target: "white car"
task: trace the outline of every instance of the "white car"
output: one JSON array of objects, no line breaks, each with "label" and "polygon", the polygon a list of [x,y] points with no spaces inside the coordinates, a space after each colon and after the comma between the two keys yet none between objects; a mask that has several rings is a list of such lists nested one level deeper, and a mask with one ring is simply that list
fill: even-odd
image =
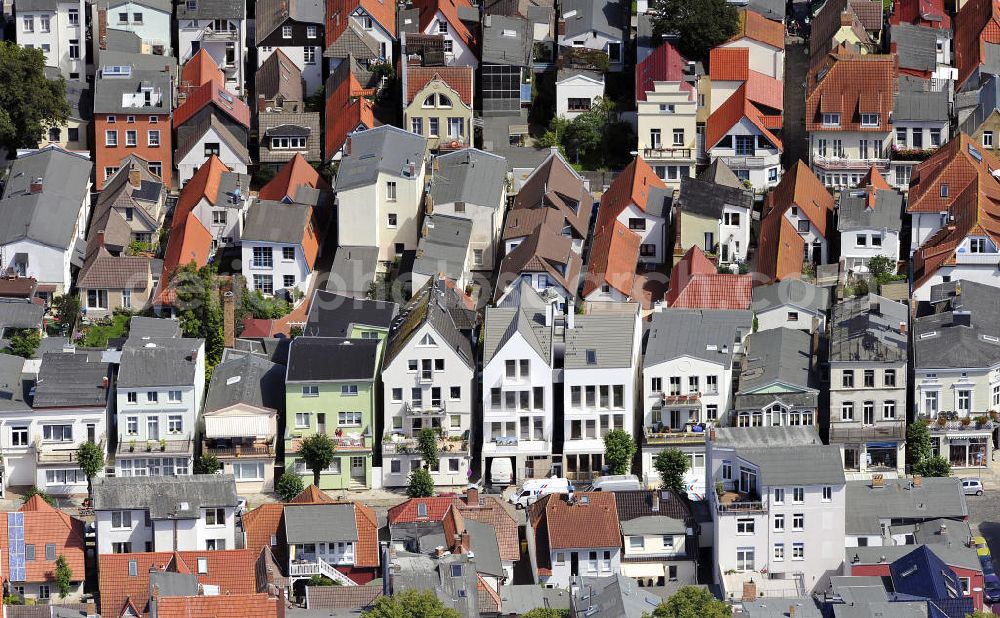
[{"label": "white car", "polygon": [[962,484],[963,492],[966,495],[972,495],[981,496],[984,492],[984,487],[980,479],[974,478],[966,478],[961,480]]}]

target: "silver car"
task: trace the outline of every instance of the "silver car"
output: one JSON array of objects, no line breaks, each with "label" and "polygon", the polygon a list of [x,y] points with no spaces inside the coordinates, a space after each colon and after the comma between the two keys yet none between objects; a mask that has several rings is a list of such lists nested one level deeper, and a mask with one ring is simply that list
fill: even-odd
[{"label": "silver car", "polygon": [[984,487],[980,479],[974,478],[966,478],[961,480],[962,484],[963,492],[966,495],[972,495],[981,496],[984,492]]}]

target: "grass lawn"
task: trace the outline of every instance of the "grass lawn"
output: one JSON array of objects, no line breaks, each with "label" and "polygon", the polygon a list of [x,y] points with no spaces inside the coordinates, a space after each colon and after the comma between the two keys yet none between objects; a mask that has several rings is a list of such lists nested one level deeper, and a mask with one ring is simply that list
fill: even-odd
[{"label": "grass lawn", "polygon": [[110,321],[104,320],[92,324],[84,328],[82,337],[78,345],[85,347],[90,347],[103,348],[107,346],[109,339],[124,337],[127,335],[128,325],[132,316],[128,314],[118,314],[112,316]]}]

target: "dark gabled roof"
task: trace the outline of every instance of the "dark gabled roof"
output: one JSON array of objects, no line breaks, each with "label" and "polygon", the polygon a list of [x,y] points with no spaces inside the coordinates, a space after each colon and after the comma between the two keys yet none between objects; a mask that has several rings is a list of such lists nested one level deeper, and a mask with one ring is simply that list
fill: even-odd
[{"label": "dark gabled roof", "polygon": [[963,596],[962,585],[956,573],[925,545],[920,545],[907,554],[890,564],[890,574],[895,592],[932,599],[956,599]]},{"label": "dark gabled roof", "polygon": [[34,408],[89,406],[106,406],[108,395],[109,363],[89,361],[87,353],[72,353],[52,352],[43,354],[32,404]]},{"label": "dark gabled roof", "polygon": [[[294,104],[302,105],[304,98],[304,88],[301,71],[295,64],[279,47],[262,63],[255,74],[256,92],[259,100],[262,96],[265,101],[272,101],[279,95],[286,101],[285,105],[293,108]],[[296,111],[294,108],[287,111]]]},{"label": "dark gabled roof", "polygon": [[151,519],[196,519],[201,517],[201,509],[209,507],[237,507],[236,483],[232,474],[171,477],[117,477],[97,478],[93,479],[94,509],[100,511],[127,509],[149,509]]},{"label": "dark gabled roof", "polygon": [[287,377],[287,382],[318,381],[339,381],[346,380],[371,381],[375,379],[381,341],[374,339],[356,339],[302,336],[294,339],[290,344]]},{"label": "dark gabled roof", "polygon": [[[173,88],[172,74],[177,74],[175,66],[164,72],[162,67],[158,69],[145,68],[137,58],[143,58],[141,54],[121,54],[120,62],[131,67],[131,75],[127,77],[104,75],[103,69],[99,69],[95,80],[94,101],[94,112],[114,114],[158,114],[169,115],[173,104],[172,92]],[[142,84],[152,85],[155,91],[161,95],[160,103],[148,106],[124,104],[124,95],[138,93]],[[111,65],[107,61],[106,52],[101,55],[106,67]],[[163,64],[170,65],[171,61],[168,57]],[[163,56],[147,56],[151,58]]]},{"label": "dark gabled roof", "polygon": [[760,389],[779,384],[795,389],[815,392],[811,369],[812,359],[811,336],[805,331],[783,328],[777,328],[753,333],[747,337],[744,348],[746,357],[739,379],[739,394],[752,394]]},{"label": "dark gabled roof", "polygon": [[303,238],[313,216],[313,208],[309,205],[266,200],[257,200],[248,210],[242,236],[243,242],[269,242],[299,245],[303,244]]},{"label": "dark gabled roof", "polygon": [[[618,515],[621,522],[625,522],[642,517],[657,516],[669,517],[683,521],[693,521],[693,517],[685,499],[682,499],[668,491],[641,490],[615,491]],[[659,501],[654,500],[659,493]],[[654,504],[657,505],[658,510],[654,510]]]},{"label": "dark gabled roof", "polygon": [[285,504],[284,509],[284,527],[287,543],[293,544],[342,541],[357,542],[359,538],[354,504]]},{"label": "dark gabled roof", "polygon": [[[944,368],[964,368],[991,367],[1000,361],[1000,288],[972,281],[964,281],[945,283],[931,287],[931,299],[940,299],[938,313],[917,318],[912,321],[912,352],[915,367],[919,369]],[[959,325],[955,312],[968,312],[970,326]]]},{"label": "dark gabled roof", "polygon": [[829,360],[852,362],[864,360],[887,363],[907,362],[908,336],[904,327],[908,322],[909,306],[872,294],[864,297],[847,299],[835,305],[832,312]]},{"label": "dark gabled roof", "polygon": [[418,245],[417,255],[410,270],[414,273],[429,276],[440,274],[452,279],[460,280],[466,271],[469,253],[469,242],[472,234],[473,220],[465,218],[439,214],[427,216],[424,220],[423,229]]},{"label": "dark gabled roof", "polygon": [[500,203],[500,198],[504,190],[507,172],[507,164],[504,157],[473,148],[469,148],[437,156],[434,160],[434,169],[429,192],[435,204],[462,202],[496,208]]},{"label": "dark gabled roof", "polygon": [[901,69],[910,69],[922,72],[933,72],[936,68],[937,41],[942,31],[938,29],[906,24],[900,24],[891,26],[891,38],[893,47],[899,59],[899,65]]},{"label": "dark gabled roof", "polygon": [[209,412],[240,403],[276,410],[284,408],[284,367],[273,363],[266,359],[253,354],[248,354],[242,357],[221,363],[214,367],[203,410]]},{"label": "dark gabled roof", "polygon": [[728,205],[753,210],[753,194],[745,189],[728,186],[724,184],[718,184],[697,178],[683,177],[681,182],[680,195],[678,202],[683,212],[689,212],[711,218],[722,219],[724,206]]},{"label": "dark gabled roof", "polygon": [[949,118],[949,104],[947,91],[907,91],[902,89],[896,94],[893,111],[895,121],[931,121],[946,122]]},{"label": "dark gabled roof", "polygon": [[0,411],[29,411],[30,407],[25,400],[26,390],[26,381],[21,377],[25,362],[24,358],[0,352]]},{"label": "dark gabled roof", "polygon": [[483,25],[483,45],[481,61],[485,64],[493,64],[524,67],[529,65],[532,45],[532,39],[527,20],[522,17],[509,17],[501,15],[488,15],[485,19]]},{"label": "dark gabled roof", "polygon": [[375,279],[378,259],[379,247],[341,245],[336,250],[330,274],[326,287],[327,291],[342,294],[353,297],[365,297]]},{"label": "dark gabled roof", "polygon": [[258,45],[288,20],[293,20],[300,23],[322,25],[324,21],[325,7],[323,0],[258,0],[256,4],[255,18],[256,44]]},{"label": "dark gabled roof", "polygon": [[196,0],[194,8],[190,8],[189,3],[185,0],[179,0],[176,5],[177,9],[176,13],[178,21],[182,20],[199,19],[205,20],[210,19],[246,19],[246,4],[240,0]]},{"label": "dark gabled roof", "polygon": [[350,153],[341,160],[336,179],[337,190],[341,191],[369,185],[377,179],[380,172],[392,176],[408,178],[408,166],[420,167],[424,165],[426,138],[389,125],[384,125],[376,128],[356,132],[351,135]]},{"label": "dark gabled roof", "polygon": [[626,23],[623,3],[618,0],[564,0],[560,7],[561,13],[560,17],[565,21],[565,37],[569,39],[585,33],[598,32],[623,40],[623,29]]},{"label": "dark gabled roof", "polygon": [[182,334],[179,320],[146,317],[142,316],[134,316],[130,319],[129,326],[129,338],[135,340],[139,340],[151,338],[181,338]]},{"label": "dark gabled roof", "polygon": [[841,191],[838,201],[837,217],[838,223],[838,231],[843,232],[850,230],[865,229],[886,230],[899,233],[902,223],[903,196],[898,190],[867,187],[855,189],[845,189]]},{"label": "dark gabled roof", "polygon": [[45,306],[41,304],[36,304],[27,299],[17,298],[0,298],[0,331],[6,328],[17,328],[34,329],[41,328],[45,312]]},{"label": "dark gabled roof", "polygon": [[445,285],[435,277],[430,280],[415,293],[413,298],[401,309],[399,317],[394,321],[393,327],[389,334],[383,367],[388,366],[404,347],[409,343],[420,328],[426,323],[449,346],[461,357],[470,369],[474,369],[473,349],[469,340],[458,328],[449,311],[445,295],[461,293]]},{"label": "dark gabled roof", "polygon": [[118,387],[188,386],[195,384],[198,353],[204,344],[204,339],[186,338],[144,338],[130,337],[122,350],[118,379]]},{"label": "dark gabled roof", "polygon": [[361,299],[324,290],[317,290],[313,297],[304,330],[305,335],[313,337],[349,337],[351,329],[355,326],[389,330],[399,308],[397,304],[392,302]]}]

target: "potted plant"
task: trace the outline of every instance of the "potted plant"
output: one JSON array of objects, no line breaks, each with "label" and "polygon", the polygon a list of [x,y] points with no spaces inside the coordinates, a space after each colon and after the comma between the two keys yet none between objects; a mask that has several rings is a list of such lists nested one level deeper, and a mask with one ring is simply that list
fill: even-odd
[{"label": "potted plant", "polygon": [[943,428],[947,424],[947,420],[943,417],[938,417],[936,421],[938,426]]},{"label": "potted plant", "polygon": [[129,447],[129,451],[132,452],[135,450],[136,441],[134,438],[130,439],[128,443]]},{"label": "potted plant", "polygon": [[971,423],[971,418],[970,418],[966,416],[960,419],[960,423],[963,428],[968,427]]},{"label": "potted plant", "polygon": [[162,437],[159,441],[160,450],[165,452],[167,445],[167,441],[163,438]]},{"label": "potted plant", "polygon": [[988,420],[987,416],[985,415],[981,415],[976,417],[976,422],[977,428],[981,428],[987,424]]},{"label": "potted plant", "polygon": [[153,443],[152,440],[147,440],[146,445],[146,450],[147,452],[152,450]]},{"label": "potted plant", "polygon": [[715,483],[715,491],[717,495],[717,496],[721,496],[725,491],[723,482],[721,480],[717,480]]}]

